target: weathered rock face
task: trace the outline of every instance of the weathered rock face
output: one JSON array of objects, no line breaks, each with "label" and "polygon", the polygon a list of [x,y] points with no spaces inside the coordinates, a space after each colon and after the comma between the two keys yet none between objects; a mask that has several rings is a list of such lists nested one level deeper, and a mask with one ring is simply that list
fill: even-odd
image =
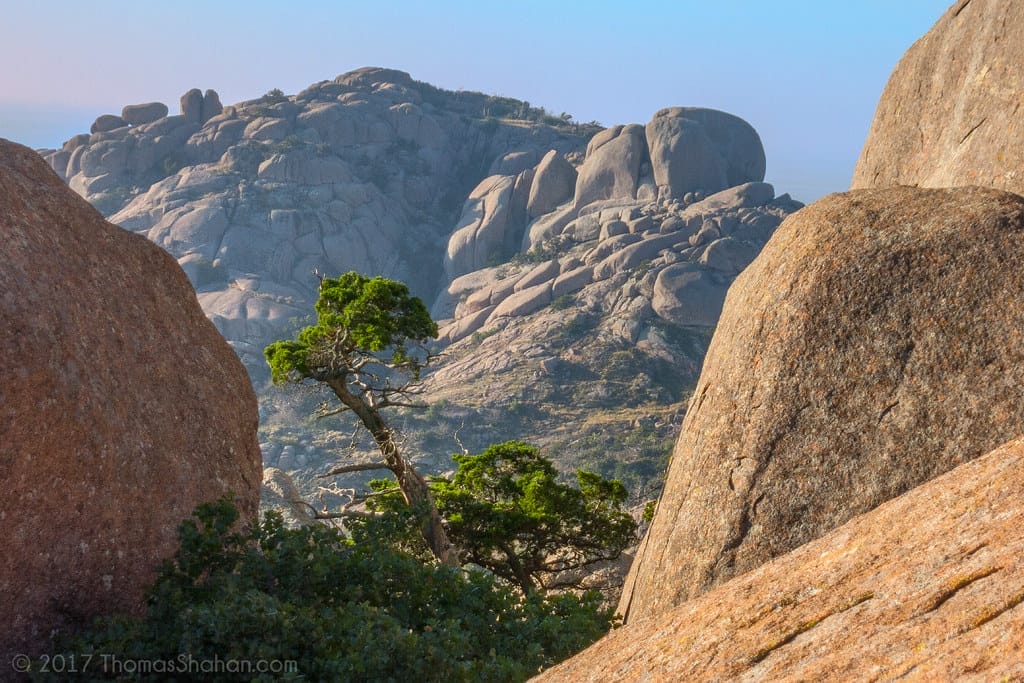
[{"label": "weathered rock face", "polygon": [[1017,440],[856,518],[823,537],[653,619],[625,625],[580,654],[540,675],[539,681],[874,680],[1018,680],[1024,677],[1024,533],[1024,505],[1019,494],[1024,486],[1024,442]]},{"label": "weathered rock face", "polygon": [[[398,71],[368,68],[313,85],[293,97],[275,93],[224,109],[214,91],[191,90],[181,98],[181,114],[68,141],[68,145],[45,156],[72,187],[125,228],[142,233],[177,257],[199,291],[200,303],[243,358],[258,383],[267,377],[262,346],[294,332],[295,322],[309,314],[316,297],[315,271],[328,274],[356,269],[405,281],[419,297],[431,298],[445,284],[445,246],[454,225],[473,229],[456,233],[449,248],[449,273],[460,274],[512,256],[520,247],[527,222],[526,208],[536,163],[551,149],[559,156],[584,148],[586,127],[552,126],[528,120],[485,120],[482,113],[495,105],[485,94],[444,92]],[[492,166],[509,192],[470,198],[459,221],[459,207]],[[476,218],[474,210],[493,204],[495,213]]]},{"label": "weathered rock face", "polygon": [[713,109],[675,107],[659,110],[645,128],[654,178],[662,196],[683,197],[686,192],[700,191],[709,194],[749,182],[759,182],[764,179],[766,159],[761,141],[755,130],[745,121],[733,115]]},{"label": "weathered rock face", "polygon": [[245,517],[251,520],[257,509],[261,472],[255,397],[241,362],[201,311],[189,282],[171,257],[148,241],[105,222],[100,214],[67,188],[35,152],[0,139],[0,292],[0,351],[6,360],[0,369],[0,534],[5,544],[0,563],[0,653],[45,650],[51,630],[101,614],[142,609],[143,591],[163,559],[171,558],[177,545],[177,526],[200,503],[234,492]]},{"label": "weathered rock face", "polygon": [[128,125],[127,121],[121,117],[110,114],[105,114],[98,117],[93,123],[90,128],[90,133],[94,134],[99,133],[109,132]]},{"label": "weathered rock face", "polygon": [[730,290],[675,450],[658,512],[634,563],[620,608],[633,621],[656,614],[817,537],[851,518],[1024,432],[1024,270],[1024,198],[974,187],[948,191],[895,188],[831,195],[787,219]]},{"label": "weathered rock face", "polygon": [[536,217],[550,212],[573,195],[578,173],[567,160],[555,150],[550,150],[543,158],[537,167],[530,189],[527,208],[530,215]]},{"label": "weathered rock face", "polygon": [[616,126],[602,131],[593,137],[587,147],[586,159],[580,169],[576,185],[574,203],[577,209],[598,200],[613,199],[635,199],[640,166],[646,160],[647,152],[643,127],[635,124]]},{"label": "weathered rock face", "polygon": [[1024,100],[1024,4],[994,0],[959,0],[940,18],[933,28],[907,51],[892,74],[880,100],[871,128],[853,177],[852,188],[882,187],[900,184],[926,187],[989,186],[1024,195],[1024,117],[1020,116]]},{"label": "weathered rock face", "polygon": [[182,95],[180,99],[180,113],[188,123],[195,124],[201,123],[202,116],[203,96],[202,91],[194,87]]},{"label": "weathered rock face", "polygon": [[169,111],[167,105],[160,102],[151,102],[142,104],[126,105],[122,110],[121,118],[129,124],[134,126],[152,122],[167,116]]}]

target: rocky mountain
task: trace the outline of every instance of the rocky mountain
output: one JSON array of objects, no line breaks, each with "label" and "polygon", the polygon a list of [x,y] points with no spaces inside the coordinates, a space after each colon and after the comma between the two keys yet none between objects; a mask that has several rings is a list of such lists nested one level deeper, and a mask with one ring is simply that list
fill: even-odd
[{"label": "rocky mountain", "polygon": [[619,609],[630,621],[647,618],[822,535],[850,519],[1024,432],[1024,347],[1014,342],[1024,334],[1024,274],[1017,265],[1024,256],[1024,197],[989,189],[928,190],[902,187],[830,195],[787,219],[731,289],[677,442],[658,511],[634,562]]},{"label": "rocky mountain", "polygon": [[161,561],[171,558],[178,545],[177,527],[197,505],[233,493],[245,518],[254,518],[259,500],[260,472],[256,398],[240,361],[202,312],[191,285],[172,258],[143,238],[115,227],[61,182],[35,152],[0,139],[0,289],[0,348],[6,361],[0,368],[0,533],[5,545],[0,562],[0,649],[6,663],[10,654],[47,652],[51,631],[116,612],[139,612]]},{"label": "rocky mountain", "polygon": [[1024,5],[996,0],[957,0],[931,30],[908,50],[893,72],[878,105],[870,131],[853,178],[852,188],[882,187],[895,184],[941,187],[979,185],[1024,194],[1024,79],[1020,67],[1024,60]]},{"label": "rocky mountain", "polygon": [[828,534],[654,618],[626,624],[581,654],[543,673],[537,681],[758,681],[907,680],[911,681],[1020,680],[1024,674],[1024,566],[1018,561],[1024,549],[1024,512],[1019,493],[1024,484],[1024,442],[1018,439],[845,523]]},{"label": "rocky mountain", "polygon": [[727,288],[736,274],[753,258],[783,218],[801,205],[763,182],[766,158],[753,127],[726,112],[678,107],[658,111],[647,126],[579,124],[508,98],[441,90],[397,71],[367,67],[312,86],[292,97],[274,90],[262,98],[223,108],[215,91],[185,93],[175,117],[160,102],[128,106],[43,156],[68,183],[122,226],[145,235],[176,257],[194,284],[203,308],[242,358],[260,394],[265,463],[297,474],[302,481],[347,450],[350,427],[340,420],[308,423],[318,397],[268,388],[262,347],[292,333],[311,318],[318,273],[331,274],[354,269],[401,279],[429,303],[442,328],[443,359],[426,381],[435,410],[399,417],[424,467],[445,469],[453,449],[482,447],[502,438],[527,438],[550,446],[565,466],[581,464],[632,477],[638,488],[655,487]]}]

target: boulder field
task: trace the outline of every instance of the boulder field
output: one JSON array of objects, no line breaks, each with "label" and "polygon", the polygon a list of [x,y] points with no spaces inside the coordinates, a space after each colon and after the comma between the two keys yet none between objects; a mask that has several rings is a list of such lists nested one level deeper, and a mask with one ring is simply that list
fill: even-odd
[{"label": "boulder field", "polygon": [[255,395],[240,360],[202,312],[188,279],[171,257],[147,240],[106,222],[96,210],[68,188],[35,152],[0,139],[0,350],[5,360],[0,369],[0,529],[5,548],[0,561],[0,656],[46,651],[51,633],[105,614],[142,611],[145,591],[161,562],[172,557],[177,547],[177,527],[197,505],[233,493],[245,520],[253,519],[258,505],[261,472]]}]

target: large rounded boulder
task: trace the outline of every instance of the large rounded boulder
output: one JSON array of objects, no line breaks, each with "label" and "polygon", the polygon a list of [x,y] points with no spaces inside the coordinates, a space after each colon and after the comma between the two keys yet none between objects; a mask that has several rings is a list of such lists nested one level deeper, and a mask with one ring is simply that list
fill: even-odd
[{"label": "large rounded boulder", "polygon": [[633,565],[620,608],[630,621],[649,617],[826,533],[844,522],[1024,432],[1024,244],[1024,197],[978,187],[953,190],[893,188],[831,195],[787,218],[760,254],[732,284],[679,437],[656,516]]},{"label": "large rounded boulder", "polygon": [[757,132],[743,119],[728,113],[712,109],[689,107],[673,107],[659,110],[646,127],[646,137],[655,182],[659,188],[659,194],[664,197],[681,198],[688,192],[715,193],[730,187],[764,180],[766,161],[763,146]]},{"label": "large rounded boulder", "polygon": [[0,349],[4,362],[0,368],[0,538],[5,539],[0,568],[0,654],[45,651],[51,633],[99,615],[143,610],[145,590],[161,562],[174,556],[178,527],[197,505],[233,493],[246,521],[254,518],[258,506],[261,471],[255,395],[244,369],[234,352],[204,315],[186,277],[174,259],[144,238],[107,223],[100,214],[61,182],[37,153],[0,139]]},{"label": "large rounded boulder", "polygon": [[934,27],[905,53],[891,76],[879,102],[865,146],[856,167],[852,184],[853,189],[897,185],[940,187],[976,185],[989,186],[1024,195],[1024,3],[995,0],[960,0],[941,17]]}]

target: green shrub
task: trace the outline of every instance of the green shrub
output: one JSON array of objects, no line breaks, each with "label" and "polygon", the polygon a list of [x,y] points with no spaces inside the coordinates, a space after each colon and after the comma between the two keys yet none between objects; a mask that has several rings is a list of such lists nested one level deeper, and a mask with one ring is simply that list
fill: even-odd
[{"label": "green shrub", "polygon": [[[238,514],[231,502],[203,505],[179,528],[180,548],[173,563],[165,563],[150,591],[146,615],[139,619],[121,617],[99,619],[90,630],[65,641],[66,651],[94,657],[86,678],[117,678],[117,672],[104,672],[102,663],[110,659],[173,662],[185,655],[195,661],[278,661],[285,665],[274,674],[220,672],[217,680],[310,680],[519,681],[590,644],[611,626],[611,615],[599,607],[599,595],[522,596],[485,573],[427,564],[365,534],[357,543],[347,539],[335,528],[319,525],[286,530],[279,515],[269,513],[257,527],[236,532]],[[178,672],[174,680],[209,680],[209,674]],[[167,673],[131,676],[132,680],[170,680]]]}]

